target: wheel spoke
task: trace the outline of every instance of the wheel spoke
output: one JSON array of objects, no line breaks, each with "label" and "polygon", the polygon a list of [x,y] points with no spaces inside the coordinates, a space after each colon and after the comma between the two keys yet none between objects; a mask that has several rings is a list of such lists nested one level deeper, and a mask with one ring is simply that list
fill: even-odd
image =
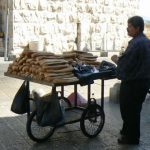
[{"label": "wheel spoke", "polygon": [[48,126],[45,127],[39,126],[36,120],[36,111],[33,111],[28,119],[27,124],[27,132],[29,137],[34,141],[38,142],[42,142],[46,140],[52,135],[54,131],[54,127]]},{"label": "wheel spoke", "polygon": [[103,110],[99,105],[95,104],[94,106],[92,105],[85,109],[82,115],[80,123],[81,129],[84,134],[89,137],[94,137],[98,135],[101,131],[103,127],[105,119],[105,116]]}]

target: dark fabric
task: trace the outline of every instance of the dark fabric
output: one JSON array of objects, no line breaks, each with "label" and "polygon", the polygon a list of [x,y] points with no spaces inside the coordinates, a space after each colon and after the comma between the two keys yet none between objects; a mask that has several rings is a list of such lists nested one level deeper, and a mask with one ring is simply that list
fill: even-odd
[{"label": "dark fabric", "polygon": [[90,78],[90,76],[93,72],[93,67],[88,65],[75,64],[77,65],[75,66],[74,67],[74,73],[76,77],[80,80],[80,85],[83,85],[81,86],[90,84],[94,83],[93,79]]},{"label": "dark fabric", "polygon": [[98,67],[99,72],[105,71],[108,70],[106,71],[110,70],[112,73],[112,75],[116,75],[116,65],[113,64],[113,63],[106,61],[102,61]]},{"label": "dark fabric", "polygon": [[93,71],[93,67],[89,65],[86,65],[76,64],[76,66],[74,66],[75,71],[81,73],[79,74],[92,73]]},{"label": "dark fabric", "polygon": [[24,81],[16,94],[13,100],[11,107],[11,111],[17,114],[23,114],[27,112],[28,102],[28,89],[25,81]]},{"label": "dark fabric", "polygon": [[74,73],[76,77],[80,80],[80,85],[83,85],[81,86],[94,83],[94,80],[99,79],[106,77],[108,77],[115,76],[116,74],[116,67],[115,65],[111,63],[106,61],[102,61],[100,65],[96,68],[98,72],[95,72],[94,67],[93,67],[89,65],[82,65],[76,64],[78,65],[74,66]]},{"label": "dark fabric", "polygon": [[94,83],[94,80],[98,79],[107,78],[108,76],[108,78],[113,76],[114,75],[112,71],[110,70],[103,70],[102,72],[102,70],[99,72],[93,73],[81,75],[77,77],[80,79],[80,84],[81,86]]},{"label": "dark fabric", "polygon": [[128,136],[126,137],[130,140],[138,140],[140,137],[140,115],[142,107],[143,101],[144,103],[145,98],[150,86],[150,80],[144,79],[142,80],[122,81],[121,83],[120,90],[120,106],[121,116],[123,121],[122,134]]},{"label": "dark fabric", "polygon": [[134,38],[130,41],[128,46],[126,50],[123,54],[119,59],[117,63],[117,75],[118,79],[125,80],[132,80],[137,79],[150,78],[150,41],[142,32],[141,34]]}]

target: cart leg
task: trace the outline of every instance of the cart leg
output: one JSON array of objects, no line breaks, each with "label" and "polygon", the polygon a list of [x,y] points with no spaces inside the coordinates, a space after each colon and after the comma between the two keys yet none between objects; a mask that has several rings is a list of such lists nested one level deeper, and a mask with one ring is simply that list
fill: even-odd
[{"label": "cart leg", "polygon": [[28,90],[28,94],[27,105],[27,118],[29,118],[30,114],[30,86],[29,88],[30,84],[29,86],[29,81],[26,81],[26,85]]},{"label": "cart leg", "polygon": [[91,85],[89,83],[88,85],[87,97],[88,99],[88,105],[92,104],[91,103],[90,92],[91,94]]},{"label": "cart leg", "polygon": [[68,108],[72,106],[70,100],[69,102],[68,97],[67,99],[64,95],[64,86],[61,86],[61,90],[59,98],[61,100],[63,100],[65,108]]},{"label": "cart leg", "polygon": [[76,108],[77,106],[77,84],[74,85],[74,91],[75,95],[74,104]]},{"label": "cart leg", "polygon": [[103,110],[104,108],[104,79],[102,79],[101,82],[101,106]]},{"label": "cart leg", "polygon": [[61,86],[61,98],[65,97],[64,96],[64,86]]}]

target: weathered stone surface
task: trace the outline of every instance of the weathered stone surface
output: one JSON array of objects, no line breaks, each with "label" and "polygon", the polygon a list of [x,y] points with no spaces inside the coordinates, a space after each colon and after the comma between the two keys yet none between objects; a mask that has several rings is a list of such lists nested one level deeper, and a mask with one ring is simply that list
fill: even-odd
[{"label": "weathered stone surface", "polygon": [[[60,45],[58,47],[58,41],[53,39],[58,39],[58,35],[63,35],[65,39],[69,39],[70,37],[74,37],[74,42],[77,35],[77,23],[79,22],[84,30],[82,33],[81,40],[84,44],[81,48],[82,50],[87,44],[89,49],[96,50],[89,45],[93,45],[99,42],[99,38],[95,38],[90,41],[91,37],[91,34],[98,33],[101,38],[100,42],[101,41],[107,41],[107,47],[105,42],[101,43],[104,50],[120,50],[123,44],[122,40],[127,37],[126,30],[126,24],[128,17],[135,15],[138,9],[139,0],[71,0],[73,1],[67,0],[33,0],[35,1],[27,0],[8,0],[8,6],[10,10],[9,17],[9,26],[13,26],[9,28],[9,37],[14,37],[9,39],[9,43],[13,43],[8,47],[12,50],[14,50],[18,47],[24,47],[27,43],[40,37],[45,38],[49,36],[53,42],[48,42],[44,43],[45,47],[51,47],[49,43],[53,45],[53,47],[57,47],[59,52],[61,53],[63,45],[69,45],[65,48],[70,47],[68,41],[59,42]],[[5,0],[0,0],[0,7],[3,11],[7,9]],[[119,42],[117,40],[113,41],[115,44],[115,46],[112,42],[108,37],[112,36],[116,39],[120,39]],[[89,29],[92,24],[92,30]],[[16,25],[18,29],[16,31]],[[66,48],[62,50],[67,50]]]}]

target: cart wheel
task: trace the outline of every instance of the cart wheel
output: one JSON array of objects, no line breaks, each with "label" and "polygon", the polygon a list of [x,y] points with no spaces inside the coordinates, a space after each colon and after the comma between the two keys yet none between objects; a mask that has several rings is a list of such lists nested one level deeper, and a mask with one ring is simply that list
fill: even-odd
[{"label": "cart wheel", "polygon": [[42,127],[37,124],[36,119],[36,111],[33,111],[29,117],[27,121],[27,123],[26,127],[28,136],[34,141],[39,143],[42,142],[46,141],[54,132],[55,128],[50,126]]},{"label": "cart wheel", "polygon": [[105,115],[103,109],[97,104],[90,104],[84,111],[81,117],[80,124],[81,129],[84,135],[91,138],[96,137],[101,131],[104,125],[105,119]]}]

